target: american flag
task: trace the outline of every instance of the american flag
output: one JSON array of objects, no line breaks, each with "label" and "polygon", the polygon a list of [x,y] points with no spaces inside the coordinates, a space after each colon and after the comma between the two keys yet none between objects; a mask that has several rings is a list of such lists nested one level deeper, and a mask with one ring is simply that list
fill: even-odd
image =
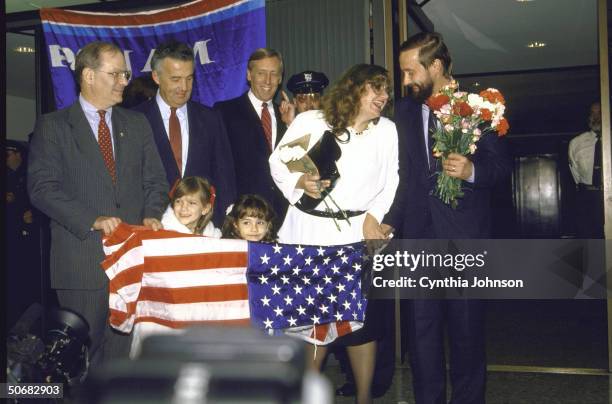
[{"label": "american flag", "polygon": [[273,333],[277,330],[298,335],[310,342],[317,344],[324,344],[362,327],[367,302],[361,294],[361,280],[363,243],[349,245],[333,246],[304,246],[298,245],[250,243],[249,248],[248,289],[252,324]]},{"label": "american flag", "polygon": [[[154,231],[121,223],[114,233],[103,241],[103,246],[106,257],[102,264],[109,281],[110,326],[120,331],[133,334],[131,357],[137,355],[143,338],[151,334],[176,332],[190,326],[206,324],[253,325],[261,327],[258,305],[263,305],[257,286],[262,282],[260,276],[266,276],[261,251],[273,257],[276,251],[294,251],[293,265],[280,265],[278,273],[273,265],[268,269],[282,280],[292,276],[292,292],[287,291],[289,284],[284,284],[283,297],[291,298],[304,281],[307,272],[311,278],[312,294],[317,311],[313,310],[310,300],[304,300],[308,316],[298,317],[294,327],[290,310],[286,311],[288,318],[284,328],[276,318],[275,330],[283,329],[315,343],[329,343],[339,336],[361,328],[366,304],[360,293],[359,271],[361,249],[354,245],[334,247],[303,247],[293,245],[253,243],[242,240],[217,239],[162,230]],[[341,285],[343,300],[339,300],[340,294],[333,293],[334,285]],[[301,256],[300,250],[309,252],[311,259]],[[327,294],[318,294],[318,284]],[[345,303],[351,310],[339,311]],[[330,296],[334,296],[339,303],[330,302]],[[329,313],[316,314],[325,310],[325,305]],[[312,315],[318,316],[318,321],[313,321]],[[300,270],[295,268],[300,261]],[[343,254],[338,254],[344,247]]]}]

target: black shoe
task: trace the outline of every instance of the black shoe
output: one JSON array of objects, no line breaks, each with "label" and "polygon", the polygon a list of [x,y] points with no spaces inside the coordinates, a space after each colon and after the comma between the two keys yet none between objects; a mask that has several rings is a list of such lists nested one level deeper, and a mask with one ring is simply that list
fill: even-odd
[{"label": "black shoe", "polygon": [[356,392],[356,387],[353,383],[347,382],[346,383],[337,389],[336,390],[336,395],[339,396],[343,396],[347,397],[351,396],[355,396]]}]

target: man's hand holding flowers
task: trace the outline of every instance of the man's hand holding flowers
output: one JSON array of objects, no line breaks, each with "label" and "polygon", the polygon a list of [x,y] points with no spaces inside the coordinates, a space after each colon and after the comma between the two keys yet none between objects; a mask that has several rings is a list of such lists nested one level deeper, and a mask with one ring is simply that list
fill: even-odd
[{"label": "man's hand holding flowers", "polygon": [[449,153],[442,165],[445,174],[452,177],[467,181],[472,177],[473,169],[473,164],[467,157],[457,153]]}]

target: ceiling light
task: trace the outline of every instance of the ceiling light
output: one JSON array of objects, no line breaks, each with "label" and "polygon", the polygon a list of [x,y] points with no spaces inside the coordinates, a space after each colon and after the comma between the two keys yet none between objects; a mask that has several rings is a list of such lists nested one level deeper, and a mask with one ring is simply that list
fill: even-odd
[{"label": "ceiling light", "polygon": [[533,41],[525,45],[529,48],[541,48],[546,46],[547,44],[543,42],[535,41]]},{"label": "ceiling light", "polygon": [[18,53],[35,53],[35,49],[31,47],[25,46],[19,46],[14,48],[14,51]]},{"label": "ceiling light", "polygon": [[515,0],[518,2],[530,2],[535,0]]}]

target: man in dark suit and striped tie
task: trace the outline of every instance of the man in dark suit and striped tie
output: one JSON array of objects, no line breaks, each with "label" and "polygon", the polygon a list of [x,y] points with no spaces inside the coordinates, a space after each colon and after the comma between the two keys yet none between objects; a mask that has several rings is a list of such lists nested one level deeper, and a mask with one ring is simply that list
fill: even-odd
[{"label": "man in dark suit and striped tie", "polygon": [[236,174],[237,195],[252,193],[260,195],[273,205],[279,225],[284,218],[288,205],[286,200],[272,179],[268,162],[269,156],[284,134],[286,127],[285,122],[291,121],[286,114],[294,114],[295,108],[287,103],[285,104],[292,109],[281,115],[280,108],[272,101],[282,81],[283,65],[280,53],[272,49],[260,48],[253,52],[248,60],[247,79],[250,85],[250,90],[239,97],[216,103],[214,108],[220,111],[224,119],[233,154]]},{"label": "man in dark suit and striped tie", "polygon": [[60,305],[81,314],[90,325],[90,356],[93,366],[111,357],[126,356],[129,349],[129,338],[113,333],[108,325],[109,300],[108,279],[100,265],[104,258],[101,237],[109,234],[122,222],[161,229],[160,218],[168,202],[167,197],[168,184],[147,120],[142,114],[116,107],[122,100],[123,91],[130,77],[122,51],[114,44],[103,42],[92,42],[81,49],[75,60],[75,75],[81,90],[78,100],[68,108],[41,116],[38,120],[31,143],[28,173],[28,189],[32,204],[51,219],[51,287],[57,291]]},{"label": "man in dark suit and striped tie", "polygon": [[156,96],[133,108],[145,114],[153,130],[155,142],[165,169],[168,182],[171,187],[178,179],[190,176],[200,176],[208,179],[216,190],[216,198],[213,221],[220,227],[225,217],[225,209],[236,200],[235,178],[233,159],[223,119],[217,111],[190,100],[194,81],[194,52],[187,44],[175,41],[161,43],[155,50],[151,62],[153,80],[160,86]]}]

